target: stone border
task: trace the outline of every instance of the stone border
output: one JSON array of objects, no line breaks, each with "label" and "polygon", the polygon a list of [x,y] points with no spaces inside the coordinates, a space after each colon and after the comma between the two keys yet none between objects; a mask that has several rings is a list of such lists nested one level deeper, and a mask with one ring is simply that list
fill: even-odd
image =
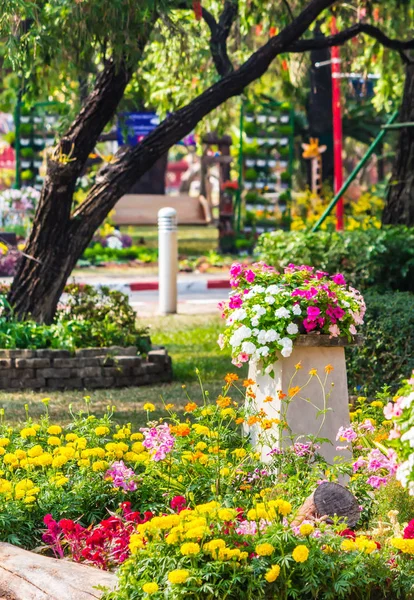
[{"label": "stone border", "polygon": [[0,350],[0,390],[28,389],[37,390],[90,389],[138,386],[154,383],[167,382],[172,381],[172,370],[171,359],[165,349],[161,347],[150,350],[145,358],[137,355],[137,348],[133,346],[125,348],[115,346],[107,348],[87,348],[74,351],[45,349],[35,350]]},{"label": "stone border", "polygon": [[326,334],[311,334],[301,334],[298,338],[294,340],[294,346],[309,347],[336,347],[359,346],[363,345],[364,339],[362,335],[356,335],[352,337],[352,341],[350,341],[345,337],[332,337]]}]

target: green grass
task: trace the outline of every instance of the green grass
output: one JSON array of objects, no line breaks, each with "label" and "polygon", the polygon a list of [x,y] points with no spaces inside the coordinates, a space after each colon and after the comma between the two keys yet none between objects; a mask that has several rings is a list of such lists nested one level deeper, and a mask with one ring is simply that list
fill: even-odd
[{"label": "green grass", "polygon": [[[217,251],[218,245],[218,231],[217,227],[211,226],[178,226],[178,250],[180,255],[191,256],[202,256],[211,251]],[[121,227],[121,231],[132,237],[134,243],[138,243],[141,238],[145,239],[145,244],[150,248],[156,248],[158,245],[158,230],[156,226],[142,226],[140,227],[131,226],[127,227]]]},{"label": "green grass", "polygon": [[[170,384],[161,384],[156,386],[91,391],[41,392],[0,392],[0,406],[5,409],[6,421],[10,423],[22,422],[25,418],[25,405],[28,405],[29,415],[36,420],[46,410],[41,400],[46,396],[50,396],[49,411],[52,421],[68,422],[70,418],[69,406],[74,413],[87,407],[82,397],[88,394],[91,398],[91,412],[98,416],[103,414],[108,406],[116,405],[116,419],[120,422],[133,422],[136,428],[146,423],[146,415],[142,409],[144,402],[152,402],[158,410],[152,415],[156,418],[162,415],[163,402],[173,402],[178,409],[182,409],[188,401],[188,396],[197,403],[203,400],[196,370],[198,368],[205,388],[213,399],[222,391],[223,379],[227,372],[236,370],[231,363],[229,352],[221,352],[217,344],[217,336],[223,328],[223,323],[219,317],[214,315],[175,315],[173,316],[152,318],[147,321],[150,326],[153,343],[165,345],[173,359],[174,381]],[[236,371],[241,378],[246,374],[245,370]]]}]

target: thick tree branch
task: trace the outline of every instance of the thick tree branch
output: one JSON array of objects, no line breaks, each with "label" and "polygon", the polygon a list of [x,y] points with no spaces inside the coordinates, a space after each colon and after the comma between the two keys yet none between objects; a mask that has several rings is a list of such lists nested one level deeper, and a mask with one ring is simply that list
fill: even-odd
[{"label": "thick tree branch", "polygon": [[390,49],[402,52],[405,50],[414,49],[414,39],[404,41],[390,38],[378,28],[372,25],[364,23],[358,23],[351,27],[331,36],[296,41],[287,48],[287,52],[301,53],[307,51],[327,48],[342,45],[359,34],[363,33],[377,40],[382,45]]},{"label": "thick tree branch", "polygon": [[213,60],[217,71],[220,76],[224,77],[233,71],[233,66],[227,52],[227,40],[233,23],[238,13],[238,0],[226,0],[223,11],[220,16],[218,23],[212,14],[206,8],[202,6],[202,16],[209,28],[211,33],[210,40],[210,48]]},{"label": "thick tree branch", "polygon": [[241,94],[246,86],[263,75],[275,57],[282,53],[303,35],[324,10],[334,4],[336,0],[311,0],[303,11],[277,35],[273,37],[257,51],[237,70],[224,77],[188,104],[167,118],[138,145],[132,148],[122,148],[111,163],[102,168],[87,198],[73,216],[72,230],[74,235],[80,234],[87,244],[96,229],[115,205],[117,201],[130,187],[143,174],[172,146],[193,130],[200,120],[228,99]]}]

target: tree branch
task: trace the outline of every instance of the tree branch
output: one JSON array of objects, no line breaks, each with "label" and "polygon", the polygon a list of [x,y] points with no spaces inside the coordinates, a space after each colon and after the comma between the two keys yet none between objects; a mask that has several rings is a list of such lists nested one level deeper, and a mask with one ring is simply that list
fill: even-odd
[{"label": "tree branch", "polygon": [[301,37],[324,10],[334,4],[336,0],[311,0],[303,11],[277,35],[271,38],[238,69],[225,76],[185,106],[168,117],[136,146],[128,148],[122,147],[111,162],[103,167],[98,174],[95,185],[91,189],[87,198],[75,212],[72,219],[72,234],[84,238],[86,245],[97,228],[122,195],[127,192],[133,183],[140,177],[172,146],[193,130],[200,120],[228,99],[241,94],[246,87],[264,74],[275,57],[284,52],[297,40]]},{"label": "tree branch", "polygon": [[209,28],[211,33],[210,40],[210,48],[215,67],[219,75],[224,77],[233,71],[233,66],[227,52],[227,40],[233,23],[238,13],[238,0],[226,0],[223,11],[220,16],[218,23],[214,17],[206,8],[202,6],[202,16]]},{"label": "tree branch", "polygon": [[381,44],[386,47],[401,52],[405,50],[414,49],[414,39],[404,41],[390,38],[378,28],[372,25],[364,23],[358,23],[353,26],[338,33],[330,36],[305,40],[299,40],[290,45],[286,51],[288,52],[301,53],[307,51],[327,48],[342,45],[359,34],[363,33],[375,39]]}]

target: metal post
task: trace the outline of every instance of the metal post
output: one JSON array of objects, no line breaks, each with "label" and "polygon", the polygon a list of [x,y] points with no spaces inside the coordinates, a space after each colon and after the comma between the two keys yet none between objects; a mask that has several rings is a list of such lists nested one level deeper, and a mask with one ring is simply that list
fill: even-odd
[{"label": "metal post", "polygon": [[177,313],[177,284],[178,262],[177,231],[177,214],[176,210],[170,207],[166,207],[159,210],[158,215],[158,235],[159,255],[158,259],[159,267],[159,313],[163,315]]},{"label": "metal post", "polygon": [[20,160],[20,134],[21,112],[22,96],[22,92],[21,87],[18,92],[17,97],[14,113],[15,133],[15,143],[14,147],[15,153],[15,180],[13,186],[14,189],[20,189],[21,185]]},{"label": "metal post", "polygon": [[[336,193],[342,188],[343,180],[342,143],[342,124],[341,107],[340,72],[340,66],[339,47],[334,46],[331,50],[332,97],[333,136],[334,144],[334,192]],[[336,214],[337,219],[336,228],[339,232],[344,229],[344,214],[343,199],[341,198],[337,201]],[[333,15],[331,22],[331,32],[334,36],[337,32],[336,23],[336,19]]]},{"label": "metal post", "polygon": [[369,159],[374,152],[376,148],[387,132],[387,126],[391,125],[398,115],[398,111],[395,111],[391,116],[385,127],[380,132],[370,146],[364,156],[348,177],[346,181],[338,191],[322,215],[310,231],[315,232],[325,220],[336,205],[351,183],[359,172]]},{"label": "metal post", "polygon": [[239,132],[239,156],[238,165],[239,169],[238,178],[238,190],[237,190],[235,211],[236,215],[236,232],[240,234],[241,226],[241,214],[242,196],[243,174],[243,140],[244,118],[244,99],[242,96],[241,101],[240,115]]}]

